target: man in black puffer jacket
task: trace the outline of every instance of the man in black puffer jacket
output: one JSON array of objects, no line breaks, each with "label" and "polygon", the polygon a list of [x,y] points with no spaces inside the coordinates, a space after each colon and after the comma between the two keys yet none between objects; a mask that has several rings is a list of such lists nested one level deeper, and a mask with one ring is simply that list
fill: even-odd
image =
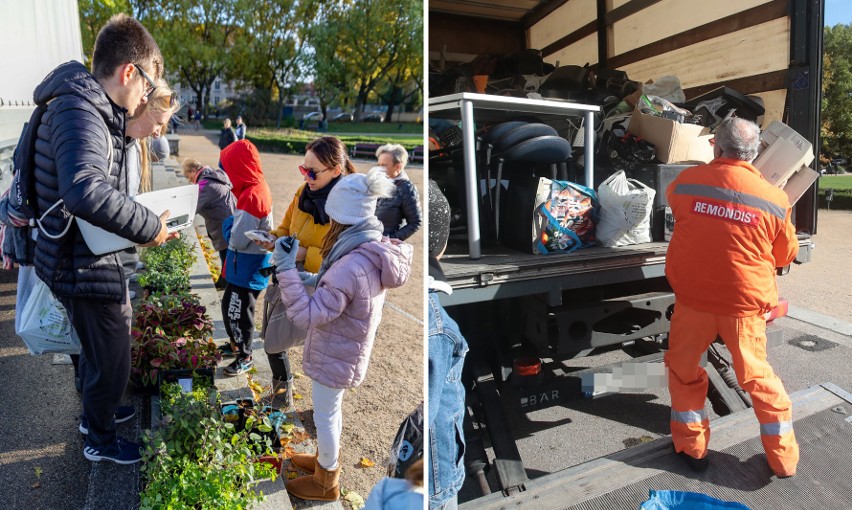
[{"label": "man in black puffer jacket", "polygon": [[35,89],[35,103],[48,105],[37,131],[35,166],[37,205],[40,214],[47,212],[38,233],[34,261],[36,272],[64,305],[80,338],[82,350],[79,362],[83,407],[80,429],[86,436],[84,456],[91,461],[109,460],[122,465],[140,461],[139,445],[116,436],[116,423],[130,418],[135,413],[132,408],[117,406],[129,380],[131,307],[118,253],[95,255],[88,249],[72,215],[144,246],[160,244],[169,237],[165,223],[166,213],[160,219],[148,209],[130,200],[127,195],[127,177],[124,163],[126,119],[146,100],[163,70],[163,59],[156,42],[139,22],[125,15],[117,15],[99,32],[92,59],[93,75],[79,62],[69,62],[58,67]]}]

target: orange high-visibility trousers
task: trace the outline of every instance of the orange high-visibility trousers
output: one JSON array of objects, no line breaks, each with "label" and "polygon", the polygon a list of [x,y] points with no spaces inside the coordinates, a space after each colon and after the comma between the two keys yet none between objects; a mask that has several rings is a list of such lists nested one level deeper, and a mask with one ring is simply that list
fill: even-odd
[{"label": "orange high-visibility trousers", "polygon": [[699,459],[706,456],[710,435],[709,423],[705,411],[705,403],[708,387],[708,376],[700,364],[701,357],[715,339],[720,335],[731,354],[737,379],[741,387],[752,397],[755,414],[760,425],[760,435],[770,468],[777,476],[793,476],[800,456],[792,425],[792,404],[781,382],[766,360],[766,322],[763,316],[743,317],[724,316],[696,311],[676,300],[669,337],[669,349],[665,355],[665,363],[668,369],[668,381],[672,404],[671,429],[675,450]]}]

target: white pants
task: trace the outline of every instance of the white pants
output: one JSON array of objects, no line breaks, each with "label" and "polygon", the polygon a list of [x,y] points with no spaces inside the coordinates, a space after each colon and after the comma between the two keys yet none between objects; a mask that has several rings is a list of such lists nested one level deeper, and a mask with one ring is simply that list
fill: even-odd
[{"label": "white pants", "polygon": [[314,421],[317,431],[317,440],[318,462],[323,469],[332,470],[338,468],[340,444],[342,432],[342,405],[343,395],[345,390],[330,388],[312,380],[312,398],[314,410]]}]

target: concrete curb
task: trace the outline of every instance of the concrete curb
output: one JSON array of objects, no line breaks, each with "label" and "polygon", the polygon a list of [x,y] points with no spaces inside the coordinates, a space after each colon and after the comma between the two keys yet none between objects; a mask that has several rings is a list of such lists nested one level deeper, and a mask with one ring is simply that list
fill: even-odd
[{"label": "concrete curb", "polygon": [[852,323],[831,317],[799,307],[793,305],[789,305],[787,316],[794,319],[846,336],[852,337]]}]

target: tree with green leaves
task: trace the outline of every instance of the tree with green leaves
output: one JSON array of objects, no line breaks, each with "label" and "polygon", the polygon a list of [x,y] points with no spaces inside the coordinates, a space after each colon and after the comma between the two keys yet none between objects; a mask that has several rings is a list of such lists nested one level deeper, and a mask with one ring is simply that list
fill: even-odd
[{"label": "tree with green leaves", "polygon": [[[311,31],[310,43],[315,50],[314,70],[316,79],[326,84],[336,85],[346,96],[355,98],[355,120],[358,121],[369,96],[388,75],[399,67],[411,65],[409,57],[414,52],[413,47],[422,48],[422,2],[418,0],[352,0],[325,6]],[[422,64],[422,50],[415,60],[419,68]]]},{"label": "tree with green leaves", "polygon": [[245,13],[246,17],[244,23],[246,38],[252,50],[246,55],[244,69],[247,76],[253,73],[255,86],[268,89],[277,88],[278,94],[278,125],[280,125],[284,102],[303,73],[308,29],[319,7],[319,0],[269,0],[256,5]]},{"label": "tree with green leaves", "polygon": [[252,7],[234,0],[173,0],[162,5],[160,9],[150,9],[140,21],[149,29],[163,52],[167,71],[176,72],[181,83],[193,90],[198,98],[196,107],[206,117],[212,86],[217,77],[230,78],[238,74],[239,54],[248,50],[245,44],[245,34],[240,22],[244,18],[243,11]]},{"label": "tree with green leaves", "polygon": [[127,0],[78,0],[78,6],[80,18],[81,33],[83,46],[83,53],[90,62],[94,48],[94,43],[100,30],[109,20],[114,14],[125,13],[132,14],[131,3]]},{"label": "tree with green leaves", "polygon": [[848,158],[852,156],[852,25],[837,25],[825,28],[823,74],[823,95],[821,107],[822,128],[821,133],[823,144],[822,153]]}]

